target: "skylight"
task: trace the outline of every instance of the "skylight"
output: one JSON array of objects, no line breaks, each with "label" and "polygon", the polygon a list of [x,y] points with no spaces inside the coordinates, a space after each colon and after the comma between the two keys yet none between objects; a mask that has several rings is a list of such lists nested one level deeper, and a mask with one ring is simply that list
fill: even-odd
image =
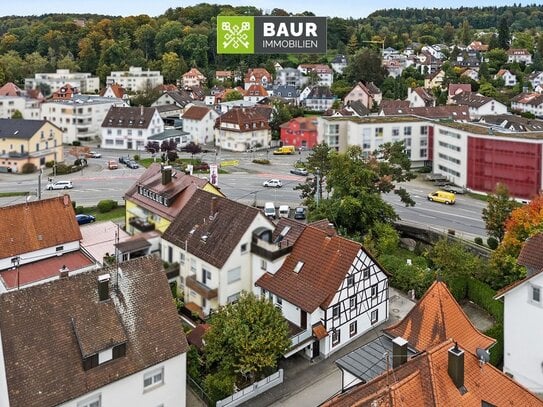
[{"label": "skylight", "polygon": [[294,269],[295,274],[296,273],[299,273],[302,268],[304,264],[304,262],[300,261],[299,260]]}]

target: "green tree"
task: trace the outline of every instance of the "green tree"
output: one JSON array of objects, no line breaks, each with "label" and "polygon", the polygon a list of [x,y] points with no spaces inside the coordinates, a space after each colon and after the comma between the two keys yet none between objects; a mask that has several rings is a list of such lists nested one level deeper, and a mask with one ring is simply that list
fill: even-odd
[{"label": "green tree", "polygon": [[137,28],[134,34],[135,38],[135,42],[139,48],[143,50],[146,59],[150,59],[154,58],[155,54],[155,42],[156,30],[152,25],[148,24],[144,24]]},{"label": "green tree", "polygon": [[374,82],[378,87],[383,81],[386,74],[386,70],[382,65],[380,52],[365,48],[356,53],[345,70],[344,73],[346,79],[353,84],[359,81]]},{"label": "green tree", "polygon": [[5,81],[9,82],[13,82],[17,84],[22,84],[24,77],[24,61],[20,56],[18,52],[12,50],[0,56],[0,66],[3,68],[5,76]]},{"label": "green tree", "polygon": [[503,238],[505,233],[505,225],[507,220],[510,216],[512,211],[516,208],[520,206],[515,200],[510,197],[509,191],[506,185],[501,183],[498,183],[493,193],[488,195],[487,207],[482,209],[482,217],[485,222],[485,227],[490,236],[496,237],[500,242]]},{"label": "green tree", "polygon": [[22,113],[18,110],[16,109],[12,114],[11,119],[22,119],[23,117]]},{"label": "green tree", "polygon": [[491,50],[487,52],[486,57],[488,64],[489,70],[491,75],[497,73],[503,66],[507,61],[507,55],[506,51],[500,48],[496,48]]},{"label": "green tree", "polygon": [[460,40],[463,45],[468,45],[471,41],[472,36],[471,32],[471,28],[469,23],[467,19],[464,19],[460,28],[459,35],[460,33]]},{"label": "green tree", "polygon": [[207,36],[200,34],[189,34],[183,39],[182,44],[185,59],[189,61],[189,65],[198,67],[203,68],[207,67],[208,61],[207,55],[209,48]]},{"label": "green tree", "polygon": [[228,103],[230,101],[241,100],[243,99],[243,95],[238,91],[237,90],[233,90],[233,91],[228,92],[225,97],[225,99]]},{"label": "green tree", "polygon": [[[179,39],[183,39],[183,26],[181,22],[177,21],[169,21],[161,25],[156,34],[154,41],[157,56],[161,56],[166,50],[166,43],[172,40]],[[145,33],[140,33],[140,37],[138,40],[148,47],[149,47],[148,52],[150,52],[152,44],[151,38],[152,36],[149,31]]]},{"label": "green tree", "polygon": [[217,372],[236,379],[237,384],[251,383],[258,379],[268,370],[276,367],[277,361],[290,346],[288,326],[280,310],[269,301],[258,297],[251,293],[243,293],[238,301],[219,308],[209,319],[210,328],[204,336],[205,344],[204,349],[207,367],[215,367]]},{"label": "green tree", "polygon": [[346,80],[342,79],[338,80],[335,80],[331,86],[331,92],[335,95],[340,99],[342,99],[349,93],[352,88],[351,84],[349,84]]},{"label": "green tree", "polygon": [[443,32],[443,42],[446,44],[451,44],[453,41],[455,37],[455,30],[451,23],[447,22],[444,27]]},{"label": "green tree", "polygon": [[68,69],[72,72],[78,72],[80,69],[79,65],[75,62],[73,57],[69,54],[68,54],[64,56],[64,57],[57,61],[57,68],[60,69]]},{"label": "green tree", "polygon": [[354,55],[357,51],[359,48],[358,39],[355,33],[352,33],[347,44],[347,51],[349,55]]},{"label": "green tree", "polygon": [[479,274],[483,269],[483,264],[481,259],[467,251],[462,244],[446,239],[441,239],[427,252],[427,256],[430,261],[432,266],[438,271],[445,281],[451,282],[452,280],[473,277]]},{"label": "green tree", "polygon": [[187,71],[187,66],[184,60],[179,57],[177,53],[171,52],[165,52],[162,56],[162,67],[161,71],[164,77],[166,83],[175,83],[180,78],[183,73]]},{"label": "green tree", "polygon": [[509,25],[508,21],[507,16],[503,15],[499,22],[498,29],[498,45],[500,48],[505,50],[509,48],[510,34],[509,29]]}]

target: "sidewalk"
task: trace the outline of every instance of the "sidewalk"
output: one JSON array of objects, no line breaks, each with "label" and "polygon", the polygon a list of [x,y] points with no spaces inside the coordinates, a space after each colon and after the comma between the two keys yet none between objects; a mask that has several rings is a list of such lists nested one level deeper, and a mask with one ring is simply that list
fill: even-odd
[{"label": "sidewalk", "polygon": [[374,329],[364,334],[329,357],[319,362],[314,363],[298,355],[280,361],[279,367],[284,369],[285,374],[283,383],[276,387],[241,405],[254,406],[263,407],[267,406],[286,407],[311,406],[318,405],[341,390],[341,374],[334,361],[340,358],[381,335],[383,329],[401,320],[413,307],[415,303],[402,293],[391,287],[390,292],[390,311],[388,320]]}]

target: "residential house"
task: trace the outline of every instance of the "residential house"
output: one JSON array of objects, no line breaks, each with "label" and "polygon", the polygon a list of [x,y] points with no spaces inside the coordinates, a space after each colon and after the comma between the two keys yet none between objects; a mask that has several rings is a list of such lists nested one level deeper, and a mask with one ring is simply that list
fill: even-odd
[{"label": "residential house", "polygon": [[215,121],[219,115],[214,109],[204,106],[191,105],[182,115],[183,123],[183,131],[190,134],[190,140],[197,144],[205,144],[213,141],[214,131],[213,129]]},{"label": "residential house", "polygon": [[119,85],[114,83],[114,84],[105,85],[107,86],[101,90],[100,95],[102,97],[108,97],[121,99],[126,101],[130,100],[128,95],[123,88]]},{"label": "residential house", "polygon": [[135,183],[125,192],[125,219],[126,231],[132,235],[153,230],[164,233],[173,220],[177,217],[196,189],[201,189],[222,196],[218,189],[204,179],[173,170],[172,166],[165,166],[155,163],[150,165]]},{"label": "residential house", "polygon": [[[39,90],[31,90],[23,91],[17,86],[11,82],[8,82],[1,87],[0,88],[0,118],[8,119],[12,117],[15,112],[20,112],[23,119],[40,119],[40,104],[44,99]],[[35,96],[34,93],[38,93]]]},{"label": "residential house", "polygon": [[507,114],[507,106],[489,97],[472,92],[463,92],[451,98],[454,104],[461,105],[465,105],[469,107],[470,117],[473,119],[477,119],[482,116],[493,114]]},{"label": "residential house", "polygon": [[410,109],[409,105],[409,101],[405,100],[397,100],[383,99],[379,107],[379,116],[386,116],[404,114]]},{"label": "residential house", "polygon": [[232,80],[233,78],[233,71],[217,70],[215,74],[215,79],[220,82],[224,82],[228,80]]},{"label": "residential house", "polygon": [[421,73],[426,74],[431,74],[436,71],[440,69],[443,63],[443,60],[434,56],[428,51],[422,51],[414,60],[414,65]]},{"label": "residential house", "polygon": [[331,108],[336,98],[332,93],[329,87],[323,86],[314,86],[309,93],[305,99],[303,103],[307,110],[318,111],[325,111]]},{"label": "residential house", "polygon": [[543,83],[543,72],[541,71],[535,71],[528,75],[528,80],[532,86],[534,90]]},{"label": "residential house", "polygon": [[257,85],[255,84],[248,87],[243,97],[243,100],[257,103],[263,99],[268,97],[269,95],[267,91],[262,85]]},{"label": "residential house", "polygon": [[510,63],[520,63],[531,64],[532,62],[532,55],[528,50],[524,49],[519,49],[511,48],[506,51],[507,55],[507,62]]},{"label": "residential house", "polygon": [[379,88],[373,84],[373,82],[366,83],[358,82],[348,94],[344,98],[344,103],[348,104],[355,101],[361,101],[366,108],[371,109],[376,105],[380,105],[382,98],[382,94]]},{"label": "residential house", "polygon": [[106,78],[106,85],[117,84],[129,92],[140,92],[148,89],[152,89],[164,83],[163,77],[159,71],[143,70],[142,67],[135,67],[131,66],[128,71],[112,71]]},{"label": "residential house", "polygon": [[429,89],[438,88],[442,88],[444,79],[445,77],[445,71],[441,69],[437,70],[431,74],[428,75],[425,79],[424,88]]},{"label": "residential house", "polygon": [[164,122],[155,107],[118,107],[112,106],[104,120],[101,127],[102,131],[102,142],[105,148],[127,150],[143,150],[147,144],[150,136],[161,134],[164,130]]},{"label": "residential house", "polygon": [[269,124],[269,119],[262,114],[256,107],[249,108],[243,107],[233,107],[218,118],[215,123],[215,145],[219,148],[226,150],[239,152],[246,151],[257,146],[269,147],[271,140],[271,130]]},{"label": "residential house", "polygon": [[416,88],[408,88],[408,94],[407,99],[410,103],[410,107],[430,107],[435,106],[435,97],[423,88],[421,86]]},{"label": "residential house", "polygon": [[506,69],[500,69],[496,75],[495,75],[494,79],[502,79],[504,82],[504,86],[509,87],[515,86],[517,83],[517,78],[515,74]]},{"label": "residential house", "polygon": [[383,373],[366,383],[362,383],[336,395],[320,405],[323,407],[382,406],[392,407],[415,406],[423,407],[446,406],[480,406],[484,407],[514,405],[520,405],[528,407],[543,407],[543,401],[508,377],[491,364],[481,360],[480,356],[462,348],[452,338],[445,341],[412,357],[408,358],[403,342],[399,341],[397,353],[392,354],[393,360],[398,360],[398,365],[387,369]]},{"label": "residential house", "polygon": [[480,52],[484,52],[488,51],[489,46],[486,44],[484,44],[480,41],[473,41],[467,46],[467,50],[472,51]]},{"label": "residential house", "polygon": [[61,268],[66,274],[70,271],[74,273],[95,268],[95,260],[81,250],[80,242],[82,235],[76,220],[74,208],[68,195],[28,202],[20,204],[0,207],[0,229],[2,233],[0,240],[0,292],[10,291],[60,278]]},{"label": "residential house", "polygon": [[275,71],[275,80],[274,82],[276,85],[289,86],[295,87],[297,89],[303,87],[307,83],[307,79],[299,69],[293,68],[283,68]]},{"label": "residential house", "polygon": [[273,95],[281,98],[288,102],[297,102],[298,98],[300,92],[294,86],[286,85],[274,85],[273,90],[272,88]]},{"label": "residential house", "polygon": [[283,145],[293,145],[297,148],[313,149],[318,144],[317,137],[316,117],[298,117],[292,119],[286,123],[283,123],[280,127],[280,139]]},{"label": "residential house", "polygon": [[300,93],[298,97],[298,102],[299,104],[303,104],[307,97],[311,92],[311,88],[308,86],[306,86]]},{"label": "residential house", "polygon": [[62,142],[63,144],[63,134],[61,129],[46,120],[6,119],[0,119],[0,171],[5,172],[22,172],[24,164],[32,164],[37,168],[41,168],[45,166],[47,162],[64,162]]},{"label": "residential house", "polygon": [[273,78],[271,74],[264,68],[249,68],[247,72],[244,77],[244,89],[246,90],[252,85],[261,85],[265,88],[268,88],[268,86],[271,86]]},{"label": "residential house", "polygon": [[78,94],[80,93],[78,88],[72,86],[71,84],[67,83],[59,88],[58,90],[52,93],[51,99],[54,100],[70,100],[73,98],[74,94]]},{"label": "residential house", "polygon": [[406,65],[406,63],[407,59],[403,56],[399,55],[396,59],[392,59],[384,61],[383,62],[383,66],[388,72],[388,76],[395,78],[400,77]]},{"label": "residential house", "polygon": [[518,115],[506,114],[502,115],[496,115],[482,116],[479,120],[479,122],[487,124],[514,132],[543,132],[543,120],[532,119],[523,117]]},{"label": "residential house", "polygon": [[331,63],[331,66],[334,72],[341,74],[343,74],[344,69],[348,66],[348,61],[345,55],[341,55],[339,54],[334,57],[334,58]]},{"label": "residential house", "polygon": [[[460,347],[473,354],[479,353],[488,355],[488,349],[495,344],[495,340],[479,332],[473,325],[444,283],[436,280],[430,287],[419,301],[400,322],[388,327],[383,330],[384,334],[337,360],[336,363],[342,373],[342,392],[360,383],[368,382],[388,370],[387,361],[380,356],[387,353],[391,356],[392,366],[397,367],[410,357],[433,348],[452,338]],[[399,360],[400,353],[403,353],[403,358]]]},{"label": "residential house", "polygon": [[183,208],[182,215],[175,218],[163,235],[162,246],[162,259],[170,263],[177,262],[179,266],[181,279],[180,284],[184,289],[184,299],[187,308],[203,317],[219,307],[235,301],[243,291],[252,292],[253,278],[252,273],[253,255],[251,251],[251,244],[254,232],[263,229],[271,229],[272,224],[259,209],[198,189],[197,188]]},{"label": "residential house", "polygon": [[543,348],[538,338],[543,332],[539,323],[535,323],[542,316],[543,306],[543,258],[541,254],[543,250],[543,234],[538,233],[526,239],[523,244],[517,263],[526,268],[526,277],[512,284],[498,292],[495,298],[504,300],[504,355],[503,372],[533,392],[543,393],[543,376],[541,366],[543,359]]},{"label": "residential house", "polygon": [[445,59],[445,55],[442,51],[442,47],[436,44],[437,45],[424,45],[421,49],[421,53],[426,53],[430,54],[433,58],[442,60]]},{"label": "residential house", "polygon": [[63,130],[63,143],[67,144],[71,144],[75,141],[89,141],[99,138],[101,134],[101,125],[108,112],[112,106],[118,107],[127,106],[124,100],[115,98],[75,94],[71,100],[51,100],[40,104],[40,117],[51,122]]},{"label": "residential house", "polygon": [[382,116],[408,116],[413,115],[433,120],[452,120],[460,122],[461,121],[470,121],[469,110],[468,106],[462,105],[459,106],[455,105],[444,105],[429,107],[405,107],[401,106],[395,109],[393,104],[382,109],[379,115]]},{"label": "residential house", "polygon": [[191,68],[190,70],[182,75],[182,88],[189,87],[203,87],[206,81],[206,77],[196,68]]},{"label": "residential house", "polygon": [[24,91],[22,90],[16,85],[12,82],[6,82],[5,84],[0,87],[0,96],[10,96],[14,97],[18,96],[22,96],[24,95]]},{"label": "residential house", "polygon": [[168,91],[160,95],[157,100],[154,101],[151,105],[151,107],[155,107],[163,105],[173,104],[183,109],[189,104],[194,102],[189,93],[183,90],[181,91],[178,90],[174,91]]},{"label": "residential house", "polygon": [[361,117],[370,115],[371,111],[363,104],[361,100],[356,100],[345,104],[344,109],[350,112],[352,112],[353,115]]},{"label": "residential house", "polygon": [[[314,358],[321,356],[327,357],[369,330],[380,324],[388,319],[389,300],[388,291],[388,276],[361,244],[312,226],[307,226],[295,241],[291,251],[285,258],[279,268],[271,267],[260,271],[261,277],[256,280],[254,292],[270,299],[276,306],[280,308],[291,329],[291,336],[292,345],[285,358],[302,350],[305,357]],[[271,240],[271,235],[267,243],[269,260],[275,258],[283,247],[280,239]],[[274,241],[278,248],[272,251]],[[259,242],[264,248],[265,242]]]},{"label": "residential house", "polygon": [[25,89],[33,89],[37,88],[42,84],[49,86],[52,92],[57,90],[64,85],[68,83],[72,86],[78,88],[83,93],[98,93],[100,88],[99,83],[99,78],[90,73],[72,72],[68,69],[57,69],[55,73],[35,73],[34,78],[25,78]]},{"label": "residential house", "polygon": [[452,66],[460,68],[465,68],[478,69],[482,61],[482,59],[479,53],[474,51],[462,51],[457,55],[456,60],[452,61]]},{"label": "residential house", "polygon": [[461,78],[463,76],[468,78],[474,81],[478,82],[479,80],[479,73],[477,69],[471,68],[465,68],[460,74]]},{"label": "residential house", "polygon": [[316,85],[321,86],[325,86],[330,87],[333,82],[333,71],[328,65],[322,64],[300,64],[297,69],[302,73],[307,76],[316,75],[317,79]]},{"label": "residential house", "polygon": [[171,297],[171,292],[159,258],[151,255],[126,262],[120,266],[74,274],[40,285],[2,294],[0,298],[0,326],[1,340],[0,363],[0,402],[1,406],[24,407],[32,405],[49,406],[101,406],[126,404],[131,406],[186,405],[186,354],[188,347],[182,325]]},{"label": "residential house", "polygon": [[448,95],[447,102],[448,104],[452,104],[454,102],[452,98],[457,95],[463,92],[467,93],[471,93],[472,89],[471,84],[456,84],[450,83],[448,89]]},{"label": "residential house", "polygon": [[543,94],[535,92],[523,92],[511,99],[511,111],[517,111],[531,113],[538,117],[543,117]]}]

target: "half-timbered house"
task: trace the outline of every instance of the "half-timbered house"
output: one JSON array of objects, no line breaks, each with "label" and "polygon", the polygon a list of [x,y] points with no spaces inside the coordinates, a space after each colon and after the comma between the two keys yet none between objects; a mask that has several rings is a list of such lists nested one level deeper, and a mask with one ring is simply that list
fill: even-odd
[{"label": "half-timbered house", "polygon": [[358,243],[333,234],[328,230],[311,226],[307,226],[296,240],[291,250],[279,268],[269,268],[256,282],[255,293],[268,297],[280,308],[291,329],[291,347],[284,357],[288,357],[300,351],[307,357],[312,358],[320,356],[327,357],[370,329],[388,319],[389,306],[388,283],[388,275],[368,252]]}]

